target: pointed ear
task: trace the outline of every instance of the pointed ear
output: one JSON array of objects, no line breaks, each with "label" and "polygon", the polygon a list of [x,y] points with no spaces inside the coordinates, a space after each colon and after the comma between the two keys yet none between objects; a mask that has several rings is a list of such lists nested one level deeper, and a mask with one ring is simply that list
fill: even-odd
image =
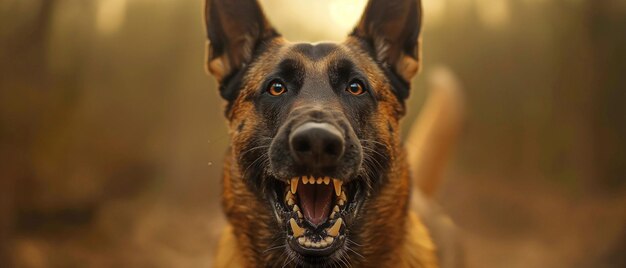
[{"label": "pointed ear", "polygon": [[205,0],[205,18],[207,37],[207,55],[206,66],[209,72],[214,75],[220,84],[227,78],[250,63],[253,54],[258,45],[263,41],[279,36],[279,35],[271,26],[265,17],[258,2],[254,0]]},{"label": "pointed ear", "polygon": [[374,51],[376,59],[381,63],[392,70],[407,82],[417,73],[421,65],[421,40],[420,35],[421,31],[422,15],[421,0],[369,0],[364,12],[358,24],[351,35],[360,38],[368,43]]}]

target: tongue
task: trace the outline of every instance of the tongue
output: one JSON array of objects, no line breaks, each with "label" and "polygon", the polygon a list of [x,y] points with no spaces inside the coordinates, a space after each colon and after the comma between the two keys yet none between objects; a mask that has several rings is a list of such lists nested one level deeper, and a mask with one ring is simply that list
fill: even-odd
[{"label": "tongue", "polygon": [[326,221],[329,215],[331,210],[333,191],[332,185],[318,184],[301,184],[299,187],[297,192],[304,217],[311,223],[316,226],[317,226]]}]

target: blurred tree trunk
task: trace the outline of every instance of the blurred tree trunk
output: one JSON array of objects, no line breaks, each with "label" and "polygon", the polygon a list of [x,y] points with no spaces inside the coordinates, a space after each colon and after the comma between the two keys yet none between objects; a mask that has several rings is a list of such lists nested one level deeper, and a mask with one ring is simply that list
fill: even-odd
[{"label": "blurred tree trunk", "polygon": [[626,171],[624,167],[626,159],[626,88],[626,77],[624,73],[626,69],[626,35],[622,34],[626,32],[626,5],[612,0],[588,0],[586,8],[586,23],[589,27],[589,34],[592,45],[591,51],[594,55],[595,64],[591,67],[594,71],[593,86],[591,92],[594,102],[593,126],[595,133],[593,144],[596,149],[595,165],[599,171],[598,178],[591,178],[590,184],[597,187],[600,183],[606,189],[619,189],[626,181]]},{"label": "blurred tree trunk", "polygon": [[559,29],[557,51],[559,69],[553,96],[554,124],[550,131],[552,146],[558,148],[549,157],[554,158],[552,174],[579,190],[600,193],[619,188],[626,176],[626,169],[623,168],[626,157],[626,111],[624,107],[626,78],[623,74],[626,62],[624,47],[626,47],[626,36],[617,33],[626,32],[626,16],[623,5],[611,0],[590,0],[579,4],[561,0],[554,9],[553,19]]},{"label": "blurred tree trunk", "polygon": [[[3,42],[0,54],[0,71],[2,75],[0,82],[0,131],[0,139],[4,140],[0,145],[0,209],[0,267],[12,267],[12,242],[16,226],[16,187],[19,182],[30,175],[27,163],[29,159],[28,150],[34,134],[30,131],[33,124],[34,112],[26,101],[28,97],[27,92],[33,89],[42,88],[47,81],[46,60],[46,47],[49,31],[49,23],[57,0],[46,0],[41,3],[36,10],[31,10],[33,16],[21,16],[25,14],[6,14],[5,19],[10,19],[16,22],[17,27],[3,31]],[[34,18],[29,21],[23,21],[23,17]]]}]

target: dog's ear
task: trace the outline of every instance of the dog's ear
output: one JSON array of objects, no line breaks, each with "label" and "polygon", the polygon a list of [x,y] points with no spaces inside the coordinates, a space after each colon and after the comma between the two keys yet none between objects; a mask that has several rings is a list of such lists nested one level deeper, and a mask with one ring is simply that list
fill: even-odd
[{"label": "dog's ear", "polygon": [[[259,4],[256,0],[205,0],[205,20],[207,36],[207,53],[206,66],[209,72],[214,75],[220,84],[226,79],[245,67],[250,61],[257,46],[266,40],[279,36],[267,20]],[[231,93],[225,92],[221,92],[222,96],[226,97]],[[222,86],[221,91],[225,90]]]},{"label": "dog's ear", "polygon": [[408,83],[420,68],[421,62],[421,40],[420,36],[422,19],[422,15],[421,0],[370,0],[367,5],[359,23],[354,30],[351,35],[360,38],[369,44],[375,55],[376,59],[385,66],[389,68]]}]

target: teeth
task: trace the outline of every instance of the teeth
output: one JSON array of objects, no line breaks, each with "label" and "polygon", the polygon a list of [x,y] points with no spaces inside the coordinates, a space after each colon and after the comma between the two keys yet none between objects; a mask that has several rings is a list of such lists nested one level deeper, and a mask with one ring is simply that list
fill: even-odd
[{"label": "teeth", "polygon": [[338,205],[334,206],[333,211],[334,212],[339,212],[340,210],[338,206],[336,206]]},{"label": "teeth", "polygon": [[299,237],[305,234],[305,229],[301,227],[296,223],[295,219],[291,218],[290,221],[291,228],[293,231],[294,238],[295,237]]},{"label": "teeth", "polygon": [[338,201],[337,199],[337,204],[341,206],[342,206],[347,202],[347,198],[345,194],[345,192],[341,192],[341,196],[340,194]]},{"label": "teeth", "polygon": [[323,180],[324,184],[328,185],[330,182],[330,178],[327,176],[323,178]]},{"label": "teeth", "polygon": [[294,196],[291,192],[287,192],[287,194],[285,198],[286,202],[289,206],[293,206],[295,203]]},{"label": "teeth", "polygon": [[322,179],[321,177],[317,179],[316,183],[318,184],[322,184],[323,182],[323,177]]},{"label": "teeth", "polygon": [[290,182],[291,189],[291,193],[294,194],[296,193],[298,185],[299,179],[296,177],[295,177],[291,179],[291,184]]},{"label": "teeth", "polygon": [[332,244],[334,242],[334,238],[329,236],[326,237],[322,239],[318,242],[315,242],[308,238],[303,236],[304,237],[299,237],[297,240],[300,245],[309,248],[325,248]]},{"label": "teeth", "polygon": [[342,188],[342,181],[335,179],[333,179],[333,181],[335,192],[337,196],[340,196],[342,191],[341,186]]},{"label": "teeth", "polygon": [[308,184],[309,181],[307,176],[302,176],[302,180],[304,184]]},{"label": "teeth", "polygon": [[300,211],[299,207],[296,205],[293,207],[293,211],[297,211],[296,212]]},{"label": "teeth", "polygon": [[303,214],[299,211],[297,211],[298,218],[301,219],[303,218]]},{"label": "teeth", "polygon": [[330,220],[331,219],[335,218],[336,214],[336,212],[332,212],[330,216]]},{"label": "teeth", "polygon": [[[342,218],[338,218],[334,225],[327,229],[326,230],[328,235],[331,236],[335,237],[338,236],[341,225],[343,221]],[[295,224],[295,221],[294,222]]]},{"label": "teeth", "polygon": [[309,179],[309,183],[311,184],[315,184],[316,183],[316,179],[312,176],[310,176]]}]

